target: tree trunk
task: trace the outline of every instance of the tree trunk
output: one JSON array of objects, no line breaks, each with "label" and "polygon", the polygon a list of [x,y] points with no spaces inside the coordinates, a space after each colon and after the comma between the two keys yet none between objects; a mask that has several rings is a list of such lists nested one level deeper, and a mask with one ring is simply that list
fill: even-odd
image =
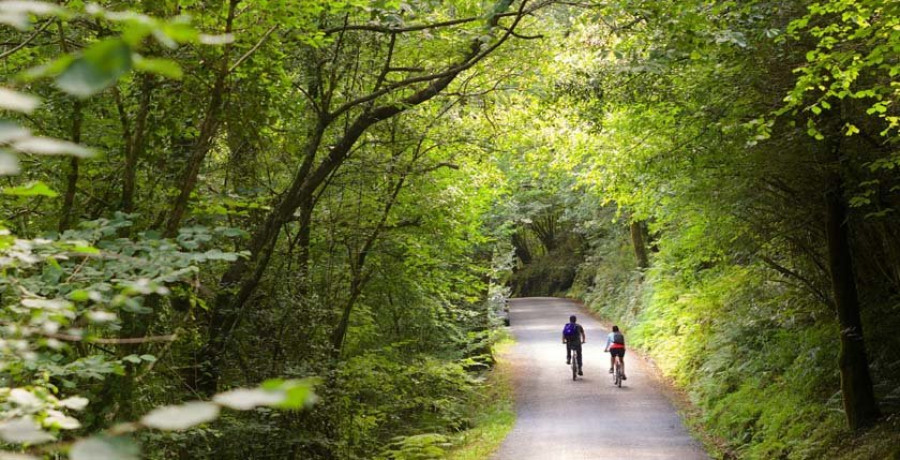
[{"label": "tree trunk", "polygon": [[[298,203],[295,200],[313,165],[315,157],[327,126],[324,120],[320,120],[311,132],[304,150],[304,161],[298,170],[288,190],[279,200],[262,223],[257,226],[250,239],[248,249],[250,253],[249,258],[241,258],[232,263],[219,281],[218,291],[213,302],[207,340],[201,347],[199,369],[194,379],[196,388],[204,394],[211,395],[216,392],[228,338],[231,332],[239,323],[244,304],[259,284],[282,227],[290,218],[299,206],[305,203],[309,205],[308,211],[311,217],[314,206],[312,195],[299,197]],[[303,232],[308,230],[301,228],[297,231]]]},{"label": "tree trunk", "polygon": [[[74,202],[77,189],[77,183],[79,176],[79,160],[76,156],[69,159],[69,170],[67,176],[67,185],[64,197],[58,228],[60,233],[69,228],[74,210]],[[73,104],[73,109],[71,131],[71,141],[76,144],[81,142],[81,131],[83,118],[82,111],[82,102],[76,100]]]},{"label": "tree trunk", "polygon": [[552,209],[547,211],[542,215],[534,218],[529,227],[541,243],[544,248],[544,254],[552,252],[556,248],[557,230],[557,225],[559,217],[559,213]]},{"label": "tree trunk", "polygon": [[839,321],[841,344],[839,362],[843,405],[849,426],[854,430],[871,425],[880,416],[873,389],[865,347],[860,312],[860,308],[851,253],[847,219],[848,215],[842,191],[841,179],[836,173],[829,180],[830,186],[825,196],[826,208],[826,232],[828,256],[832,288]]},{"label": "tree trunk", "polygon": [[219,282],[218,291],[213,303],[209,325],[208,336],[199,354],[200,360],[198,373],[195,377],[195,386],[198,391],[210,396],[216,393],[221,372],[221,365],[224,359],[228,341],[234,329],[238,327],[245,305],[261,280],[275,247],[283,222],[266,221],[272,225],[266,227],[262,232],[255,235],[251,244],[254,248],[249,259],[241,258],[232,263]]},{"label": "tree trunk", "polygon": [[353,308],[369,278],[369,274],[365,270],[366,259],[389,219],[391,211],[405,183],[406,179],[419,155],[417,155],[411,162],[406,170],[398,180],[383,210],[382,215],[378,223],[367,238],[363,246],[357,254],[355,262],[352,267],[352,277],[350,295],[343,309],[340,321],[332,336],[332,349],[335,357],[339,357],[341,353],[349,326],[349,322]]},{"label": "tree trunk", "polygon": [[313,202],[301,204],[300,209],[299,226],[297,239],[298,251],[298,255],[297,259],[298,265],[296,278],[299,284],[299,292],[301,296],[305,296],[308,291],[310,281],[309,276],[310,247],[311,241],[311,226],[312,214],[314,206]]},{"label": "tree trunk", "polygon": [[516,257],[520,260],[523,265],[528,265],[532,260],[532,256],[530,251],[525,233],[525,229],[520,229],[512,235],[511,239],[514,249]]},{"label": "tree trunk", "polygon": [[630,233],[634,251],[638,268],[644,270],[650,267],[648,252],[645,239],[645,231],[643,221],[633,221],[630,225]]},{"label": "tree trunk", "polygon": [[339,322],[332,335],[332,353],[335,358],[339,357],[341,353],[346,335],[348,330],[351,314],[356,302],[361,294],[364,281],[355,274],[351,287],[350,295],[342,310],[341,317]]},{"label": "tree trunk", "polygon": [[[215,82],[210,95],[210,99],[187,165],[184,174],[179,182],[180,190],[167,219],[163,233],[164,237],[172,237],[176,236],[187,208],[190,197],[196,186],[200,169],[208,153],[211,149],[220,124],[222,107],[225,95],[225,89],[229,66],[229,53],[232,47],[231,42],[225,46],[216,76]],[[225,34],[231,33],[236,12],[236,7],[240,0],[230,0],[228,14],[226,21]]]},{"label": "tree trunk", "polygon": [[152,89],[152,81],[150,76],[145,75],[141,77],[141,95],[133,133],[126,133],[125,164],[123,175],[122,192],[120,206],[121,212],[130,213],[134,211],[134,198],[136,191],[136,182],[137,162],[145,150],[146,134],[146,124],[148,116]]},{"label": "tree trunk", "polygon": [[[79,173],[79,159],[73,156],[70,160],[70,165],[67,177],[67,186],[60,215],[60,220],[58,226],[60,234],[69,227],[71,220],[73,211]],[[73,104],[72,123],[70,137],[71,141],[76,144],[81,142],[81,132],[83,116],[82,111],[83,106],[81,101],[75,100]],[[59,44],[61,51],[68,54],[69,50],[66,40],[62,21],[58,21],[57,25],[59,36]]]}]

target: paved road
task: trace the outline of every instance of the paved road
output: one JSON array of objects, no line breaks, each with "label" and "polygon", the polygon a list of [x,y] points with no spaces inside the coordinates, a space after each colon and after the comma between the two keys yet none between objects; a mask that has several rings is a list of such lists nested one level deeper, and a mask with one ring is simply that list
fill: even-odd
[{"label": "paved road", "polygon": [[[510,300],[511,327],[517,341],[509,356],[515,375],[517,418],[516,425],[495,456],[496,460],[603,459],[708,459],[699,443],[691,438],[672,405],[660,388],[649,365],[631,353],[626,354],[627,379],[621,388],[614,387],[608,374],[609,356],[603,349],[608,331],[572,302],[554,298],[527,298]],[[570,314],[577,314],[579,322],[585,327],[587,342],[584,346],[584,378],[573,382],[570,369],[565,363],[565,348],[561,341],[561,331]]]}]

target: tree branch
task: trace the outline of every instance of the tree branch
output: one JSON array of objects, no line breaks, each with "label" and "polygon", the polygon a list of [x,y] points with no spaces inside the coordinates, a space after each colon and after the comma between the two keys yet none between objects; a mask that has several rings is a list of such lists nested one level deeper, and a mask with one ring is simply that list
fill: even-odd
[{"label": "tree branch", "polygon": [[55,21],[52,20],[47,20],[27,38],[21,43],[9,50],[0,54],[0,60],[6,59],[8,57],[17,52],[26,46],[45,30]]},{"label": "tree branch", "polygon": [[[474,17],[469,17],[429,24],[425,24],[403,27],[393,27],[365,24],[367,25],[347,25],[340,27],[330,28],[323,31],[327,36],[338,32],[353,31],[364,31],[395,34],[419,31],[441,28],[464,24],[484,19],[481,15]],[[501,16],[511,16],[517,13],[502,13]]]},{"label": "tree branch", "polygon": [[367,103],[396,90],[413,84],[438,80],[451,76],[455,76],[475,65],[501,45],[511,36],[513,36],[515,28],[524,16],[528,15],[552,2],[548,1],[540,3],[528,9],[524,8],[527,2],[523,2],[518,11],[514,13],[503,13],[493,16],[491,22],[494,27],[502,17],[515,17],[514,23],[509,27],[501,27],[506,32],[500,39],[481,53],[475,52],[470,54],[459,63],[441,72],[409,78],[384,87],[354,100],[346,102],[330,114],[330,118],[334,118],[359,105]]},{"label": "tree branch", "polygon": [[500,27],[504,30],[508,32],[513,36],[520,39],[527,40],[540,39],[544,38],[544,35],[540,34],[536,35],[526,35],[520,34],[510,29],[504,28],[506,27]]},{"label": "tree branch", "polygon": [[228,70],[228,73],[231,73],[238,67],[254,53],[256,52],[265,41],[278,27],[278,25],[274,25],[267,30],[256,44],[236,61],[234,63]]},{"label": "tree branch", "polygon": [[773,269],[785,276],[799,281],[804,285],[821,301],[827,305],[834,307],[834,304],[830,298],[813,284],[812,281],[801,275],[779,264],[772,259],[764,255],[759,255],[760,259]]}]

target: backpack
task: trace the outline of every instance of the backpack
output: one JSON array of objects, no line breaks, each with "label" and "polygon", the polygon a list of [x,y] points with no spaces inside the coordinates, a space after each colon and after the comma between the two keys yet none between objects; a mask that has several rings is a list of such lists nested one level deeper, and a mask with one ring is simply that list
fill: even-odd
[{"label": "backpack", "polygon": [[624,335],[620,332],[615,332],[613,336],[613,343],[624,345],[625,344]]},{"label": "backpack", "polygon": [[577,337],[578,330],[576,323],[567,323],[564,327],[563,334],[566,339],[573,339]]}]

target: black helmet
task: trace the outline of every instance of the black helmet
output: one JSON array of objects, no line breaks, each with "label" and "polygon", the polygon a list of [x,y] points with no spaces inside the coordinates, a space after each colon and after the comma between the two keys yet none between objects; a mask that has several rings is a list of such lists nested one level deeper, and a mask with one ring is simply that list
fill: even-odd
[{"label": "black helmet", "polygon": [[569,319],[571,323],[572,322],[573,323],[577,321],[577,319],[575,315],[571,315]]}]

